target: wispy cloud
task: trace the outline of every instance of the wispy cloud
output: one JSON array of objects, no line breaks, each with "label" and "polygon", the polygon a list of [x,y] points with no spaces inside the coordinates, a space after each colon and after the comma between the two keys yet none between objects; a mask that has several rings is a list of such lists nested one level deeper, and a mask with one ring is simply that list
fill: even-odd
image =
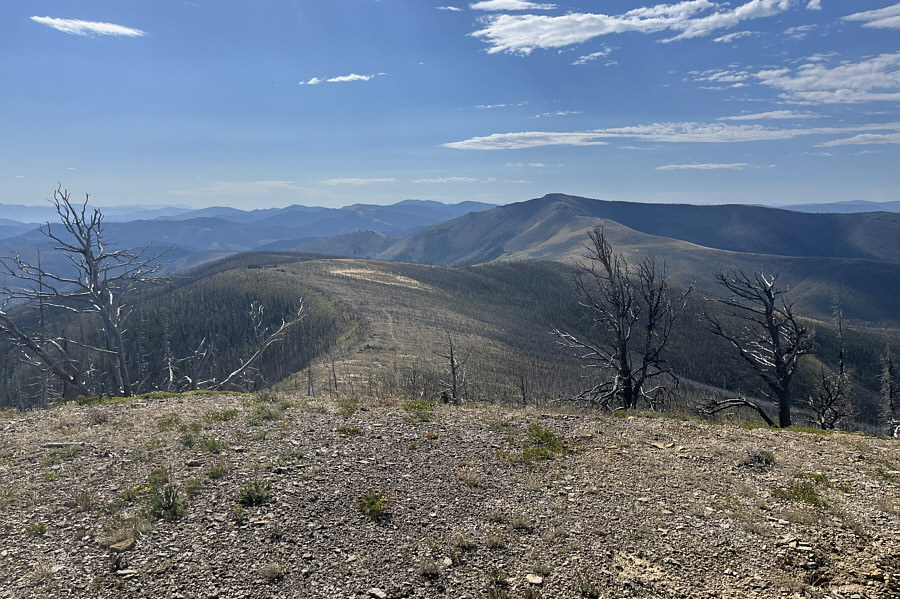
[{"label": "wispy cloud", "polygon": [[662,123],[574,132],[528,132],[500,133],[443,144],[446,148],[480,150],[506,150],[559,145],[574,146],[586,146],[605,145],[611,140],[620,139],[664,143],[733,143],[786,140],[809,135],[841,135],[856,134],[873,131],[890,132],[900,132],[900,122],[841,127],[773,128],[757,125],[714,123],[683,122],[679,123]]},{"label": "wispy cloud", "polygon": [[723,35],[712,40],[713,42],[722,43],[730,43],[738,39],[751,36],[755,34],[750,31],[737,31],[739,32],[734,32]]},{"label": "wispy cloud", "polygon": [[556,4],[538,3],[522,0],[487,0],[479,2],[473,3],[469,5],[471,9],[485,11],[511,11],[534,10],[552,10],[556,8]]},{"label": "wispy cloud", "polygon": [[446,147],[457,149],[492,150],[516,149],[558,145],[581,146],[605,145],[609,143],[593,132],[519,132],[494,134],[482,137],[475,137],[461,141],[442,144]]},{"label": "wispy cloud", "polygon": [[720,117],[716,120],[725,121],[739,121],[762,120],[791,120],[819,118],[821,116],[814,113],[808,112],[800,112],[788,110],[773,111],[758,113],[737,115],[733,116]]},{"label": "wispy cloud", "polygon": [[465,177],[459,177],[453,176],[455,177],[427,178],[419,179],[414,181],[414,183],[471,183],[479,181],[475,178]]},{"label": "wispy cloud", "polygon": [[327,79],[326,81],[330,83],[350,82],[361,81],[368,81],[374,78],[374,75],[361,75],[354,73],[342,76],[338,76]]},{"label": "wispy cloud", "polygon": [[385,73],[379,73],[376,75],[361,75],[354,73],[352,73],[347,75],[337,76],[324,79],[317,77],[313,77],[308,80],[299,82],[298,85],[317,85],[321,83],[339,83],[365,81],[369,81],[373,79],[378,75],[382,75]]},{"label": "wispy cloud", "polygon": [[500,103],[496,104],[478,105],[474,107],[477,109],[486,110],[493,109],[515,107],[519,107],[527,105],[529,103],[526,101],[522,101],[517,103]]},{"label": "wispy cloud", "polygon": [[556,111],[554,112],[546,112],[535,115],[531,118],[544,118],[560,116],[565,116],[581,114],[581,111]]},{"label": "wispy cloud", "polygon": [[900,29],[900,1],[896,4],[880,9],[859,12],[841,18],[846,21],[864,21],[862,27]]},{"label": "wispy cloud", "polygon": [[821,4],[821,0],[809,0],[807,7],[808,10],[820,10],[822,9]]},{"label": "wispy cloud", "polygon": [[829,69],[821,63],[807,63],[794,70],[786,68],[764,70],[757,72],[754,76],[760,83],[782,90],[781,97],[795,103],[810,104],[857,103],[871,101],[900,101],[900,52],[887,53],[855,63],[844,63]]},{"label": "wispy cloud", "polygon": [[337,178],[323,181],[324,184],[331,185],[352,185],[359,186],[388,183],[394,183],[396,182],[395,178]]},{"label": "wispy cloud", "polygon": [[892,133],[888,134],[861,134],[848,138],[834,140],[817,145],[816,147],[832,147],[848,145],[864,145],[887,144],[900,144],[900,133]]},{"label": "wispy cloud", "polygon": [[176,195],[201,196],[214,195],[249,195],[280,191],[287,191],[296,192],[305,190],[291,181],[277,180],[264,180],[260,181],[246,181],[242,182],[228,181],[219,181],[211,182],[204,187],[188,190],[174,190],[167,193]]},{"label": "wispy cloud", "polygon": [[145,36],[147,32],[137,29],[115,24],[102,22],[32,16],[31,20],[40,24],[45,25],[62,32],[82,36],[98,35],[132,37],[138,37]]},{"label": "wispy cloud", "polygon": [[666,42],[704,36],[721,29],[733,27],[746,20],[774,16],[786,11],[792,6],[792,0],[750,0],[732,9],[728,3],[717,3],[710,0],[687,0],[677,3],[638,8],[618,15],[610,15],[595,13],[573,13],[557,16],[535,15],[501,15],[486,17],[483,21],[484,27],[470,34],[489,43],[488,53],[506,52],[525,55],[536,49],[560,48],[585,42],[600,36],[630,32],[650,33],[675,32],[675,36],[660,41]]},{"label": "wispy cloud", "polygon": [[749,165],[746,163],[707,163],[703,164],[674,164],[664,165],[656,167],[656,170],[668,171],[679,170],[743,170]]},{"label": "wispy cloud", "polygon": [[438,10],[456,12],[461,12],[462,10],[461,8],[453,6],[437,6],[439,7],[434,7]]},{"label": "wispy cloud", "polygon": [[547,166],[543,163],[514,163],[508,162],[505,166],[512,167],[524,167],[543,168]]},{"label": "wispy cloud", "polygon": [[596,61],[609,55],[612,51],[612,48],[606,47],[601,50],[590,54],[581,56],[572,63],[572,65],[584,65]]}]

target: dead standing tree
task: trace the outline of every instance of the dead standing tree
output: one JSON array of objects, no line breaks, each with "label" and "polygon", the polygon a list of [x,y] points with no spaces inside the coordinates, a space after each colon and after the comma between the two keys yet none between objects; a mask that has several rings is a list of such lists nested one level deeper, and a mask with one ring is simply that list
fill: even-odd
[{"label": "dead standing tree", "polygon": [[[791,427],[792,398],[790,385],[800,358],[812,350],[812,334],[793,312],[793,303],[786,298],[786,290],[777,287],[777,276],[758,272],[752,277],[739,270],[728,274],[716,273],[717,282],[728,291],[729,296],[718,301],[725,308],[724,315],[735,323],[724,323],[719,315],[706,311],[705,315],[710,331],[724,340],[736,350],[740,358],[753,369],[764,382],[778,404],[778,427]],[[734,407],[751,407],[771,426],[775,423],[759,404],[744,398],[734,398],[714,401],[704,409],[706,413],[713,414]]]},{"label": "dead standing tree", "polygon": [[577,396],[603,408],[617,402],[622,409],[634,409],[642,399],[652,408],[656,407],[658,394],[670,384],[677,385],[678,379],[664,358],[663,352],[671,337],[678,314],[692,290],[693,285],[673,299],[664,268],[659,268],[651,257],[641,260],[635,272],[620,254],[615,252],[600,226],[589,232],[590,243],[586,244],[585,262],[580,263],[576,285],[581,297],[580,304],[587,310],[593,325],[592,330],[580,335],[554,330],[562,345],[571,348],[591,367],[614,372],[612,379],[605,378]]},{"label": "dead standing tree", "polygon": [[839,306],[835,302],[833,320],[836,330],[839,351],[837,369],[832,371],[822,365],[818,386],[805,402],[814,416],[816,425],[825,430],[836,428],[839,423],[853,417],[856,413],[854,402],[854,394],[851,373],[845,362],[845,347],[843,329],[843,314]]},{"label": "dead standing tree", "polygon": [[54,193],[53,202],[60,219],[61,231],[48,223],[40,230],[70,262],[72,274],[54,273],[23,259],[17,254],[0,262],[9,275],[22,284],[16,288],[7,287],[2,290],[7,301],[14,300],[37,303],[44,307],[61,309],[78,314],[96,314],[101,318],[104,347],[97,347],[76,339],[41,339],[17,327],[7,312],[0,310],[0,327],[31,363],[39,363],[62,383],[64,397],[88,393],[84,379],[85,367],[72,353],[70,346],[84,347],[105,357],[113,389],[119,394],[127,396],[133,393],[127,366],[127,356],[123,338],[124,321],[128,314],[127,298],[139,285],[161,281],[156,275],[162,266],[161,254],[149,255],[146,247],[138,251],[125,249],[109,250],[104,245],[101,211],[88,208],[88,194],[82,204],[73,204],[67,191],[59,187]]},{"label": "dead standing tree", "polygon": [[438,353],[437,355],[447,360],[446,374],[448,379],[441,381],[444,388],[442,395],[446,394],[448,400],[458,404],[460,391],[467,396],[467,383],[465,369],[469,356],[466,355],[460,359],[458,351],[449,332],[446,332],[447,338],[447,354]]}]

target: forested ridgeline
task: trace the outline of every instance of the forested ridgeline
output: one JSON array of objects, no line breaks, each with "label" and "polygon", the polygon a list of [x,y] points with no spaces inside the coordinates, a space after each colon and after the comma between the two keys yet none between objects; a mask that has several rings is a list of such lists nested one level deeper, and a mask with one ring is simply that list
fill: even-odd
[{"label": "forested ridgeline", "polygon": [[[285,332],[284,339],[269,346],[229,388],[253,390],[276,384],[299,394],[367,394],[437,400],[529,403],[568,402],[594,380],[611,376],[610,371],[589,367],[550,333],[555,329],[601,334],[580,302],[574,266],[555,262],[522,262],[455,268],[332,258],[281,252],[241,254],[196,268],[161,285],[142,286],[129,311],[124,336],[129,349],[128,367],[137,392],[185,390],[215,386],[252,354],[266,335],[297,316],[302,304],[302,320]],[[702,314],[719,310],[718,304],[698,294],[690,295],[663,355],[680,381],[680,390],[667,401],[667,407],[691,407],[708,395],[764,398],[766,390],[751,370],[731,353],[727,344],[709,331]],[[846,361],[854,383],[855,418],[859,426],[873,426],[879,419],[881,355],[887,345],[899,346],[895,330],[846,327],[843,335]],[[2,405],[27,408],[44,404],[61,393],[52,378],[22,360],[21,352],[3,338],[0,343],[3,358]],[[839,342],[833,324],[805,319],[814,336],[814,352],[802,359],[794,384],[797,399],[813,395],[823,372],[831,372],[839,362]],[[81,339],[85,347],[102,345],[96,315],[43,309],[43,335],[47,338]],[[69,347],[91,370],[85,374],[94,393],[116,394],[103,375],[105,355],[87,348]],[[35,305],[16,308],[22,327],[41,330],[41,310]]]}]

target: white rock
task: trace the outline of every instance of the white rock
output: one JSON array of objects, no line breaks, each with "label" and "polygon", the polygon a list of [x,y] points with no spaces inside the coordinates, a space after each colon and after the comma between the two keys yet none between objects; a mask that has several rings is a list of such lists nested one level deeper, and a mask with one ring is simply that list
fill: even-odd
[{"label": "white rock", "polygon": [[525,576],[527,583],[538,586],[542,585],[543,581],[543,577],[533,574],[529,574]]},{"label": "white rock", "polygon": [[377,587],[373,587],[367,591],[368,595],[377,599],[387,599],[387,595],[384,591]]}]

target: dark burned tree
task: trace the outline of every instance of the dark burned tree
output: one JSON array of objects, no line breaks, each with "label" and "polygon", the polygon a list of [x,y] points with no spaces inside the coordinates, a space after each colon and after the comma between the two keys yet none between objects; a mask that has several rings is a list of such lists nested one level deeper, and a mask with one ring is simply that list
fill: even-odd
[{"label": "dark burned tree", "polygon": [[[791,382],[800,358],[812,350],[812,335],[793,312],[793,303],[786,298],[786,290],[777,286],[777,276],[758,272],[752,277],[740,270],[730,273],[716,273],[716,279],[728,292],[728,296],[717,301],[723,307],[722,314],[707,310],[705,315],[710,331],[730,344],[741,359],[755,371],[764,382],[778,406],[778,425],[785,428],[792,425],[792,407]],[[705,408],[707,413],[715,413],[734,407],[751,407],[771,426],[775,424],[773,420],[760,405],[746,398],[734,398],[716,401]]]},{"label": "dark burned tree", "polygon": [[[64,398],[87,393],[86,376],[90,366],[76,356],[75,348],[82,348],[103,356],[112,388],[122,395],[132,395],[132,383],[128,372],[123,335],[124,321],[128,314],[128,297],[139,285],[160,281],[156,276],[162,265],[159,254],[149,255],[147,250],[109,249],[104,244],[101,211],[88,208],[88,195],[82,203],[73,203],[68,192],[60,187],[54,192],[53,203],[60,219],[61,228],[44,225],[40,230],[68,260],[70,274],[49,272],[39,264],[33,264],[16,254],[0,261],[7,274],[19,282],[19,287],[3,287],[4,309],[0,311],[0,328],[20,350],[26,361],[42,367],[62,383]],[[5,309],[8,302],[17,300],[50,309],[57,309],[73,313],[97,315],[101,321],[103,346],[90,345],[84,340],[65,338],[44,338],[42,331],[34,334],[19,328]]]},{"label": "dark burned tree", "polygon": [[822,365],[817,387],[809,397],[806,403],[815,420],[816,425],[825,430],[836,428],[839,423],[854,416],[855,412],[853,399],[854,394],[850,371],[845,360],[845,347],[843,327],[843,316],[841,308],[835,303],[833,318],[833,323],[836,330],[838,345],[838,365],[833,371]]},{"label": "dark burned tree", "polygon": [[595,406],[635,409],[643,399],[651,408],[656,407],[661,393],[671,385],[677,385],[678,379],[662,355],[673,331],[678,314],[693,286],[674,296],[669,287],[664,267],[660,269],[653,258],[643,258],[635,269],[609,243],[601,226],[590,232],[583,261],[578,264],[577,288],[581,297],[579,304],[585,308],[592,327],[578,335],[554,329],[564,346],[571,348],[591,367],[600,371],[593,386],[579,394],[578,399],[587,399]]}]

